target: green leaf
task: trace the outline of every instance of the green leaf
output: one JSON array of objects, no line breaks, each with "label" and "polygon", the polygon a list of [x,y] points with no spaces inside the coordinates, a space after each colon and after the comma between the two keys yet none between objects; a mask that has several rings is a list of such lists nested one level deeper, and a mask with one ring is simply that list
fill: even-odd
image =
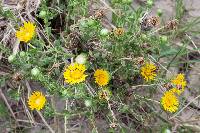
[{"label": "green leaf", "polygon": [[7,114],[7,109],[3,102],[1,100],[0,103],[0,117],[5,117]]}]

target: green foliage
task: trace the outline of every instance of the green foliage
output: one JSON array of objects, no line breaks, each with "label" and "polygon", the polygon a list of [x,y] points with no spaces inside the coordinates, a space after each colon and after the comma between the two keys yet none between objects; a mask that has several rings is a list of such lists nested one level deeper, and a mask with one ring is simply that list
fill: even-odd
[{"label": "green foliage", "polygon": [[1,100],[0,103],[0,118],[6,117],[8,114],[7,109],[3,102]]},{"label": "green foliage", "polygon": [[54,116],[55,114],[55,112],[52,106],[48,104],[47,104],[44,109],[44,115],[46,118],[50,118]]},{"label": "green foliage", "polygon": [[[97,114],[101,114],[101,119],[106,121],[109,132],[115,132],[116,130],[123,133],[130,132],[137,132],[136,128],[142,132],[155,132],[147,123],[153,124],[156,120],[161,125],[158,130],[164,133],[173,126],[170,121],[163,118],[159,100],[153,100],[158,87],[164,88],[163,85],[170,82],[170,79],[166,78],[166,69],[184,62],[179,61],[181,58],[189,53],[187,47],[191,39],[186,39],[185,32],[191,32],[193,27],[200,22],[198,18],[183,25],[179,25],[178,29],[168,30],[164,28],[151,27],[150,29],[141,29],[144,22],[145,13],[150,12],[151,8],[154,4],[154,0],[147,0],[145,4],[135,9],[131,7],[132,0],[111,0],[108,10],[112,10],[112,17],[109,26],[105,26],[104,19],[97,18],[89,12],[89,8],[90,4],[88,0],[66,0],[60,1],[42,0],[35,17],[40,24],[36,23],[37,33],[33,39],[27,43],[21,42],[19,45],[19,51],[15,56],[11,50],[0,43],[0,49],[7,62],[8,59],[11,71],[8,76],[0,77],[0,85],[4,86],[14,72],[21,72],[24,80],[38,82],[45,88],[46,94],[53,97],[57,96],[62,100],[69,104],[63,105],[64,110],[58,113],[54,106],[49,100],[43,111],[45,118],[50,118],[59,116],[71,120],[75,118],[84,116],[92,126],[92,132],[98,132],[98,128],[94,126]],[[84,82],[72,85],[66,83],[63,77],[63,73],[68,65],[75,61],[76,57],[84,52],[88,60],[85,62],[87,78]],[[99,99],[98,93],[103,87],[98,86],[95,82],[94,71],[98,69],[106,69],[110,74],[110,80],[107,86],[112,93],[110,99],[103,100]],[[157,68],[156,73],[157,75],[155,80],[146,82],[141,75],[141,66],[148,62],[154,62]],[[0,9],[0,12],[5,19],[11,20],[14,25],[22,24],[13,11]],[[184,6],[182,0],[176,0],[176,19],[181,20],[184,14]],[[7,93],[10,99],[18,102],[25,91],[13,89]],[[183,47],[174,47],[173,44],[176,38],[180,39]],[[0,115],[6,116],[6,110],[3,104],[0,103]],[[125,31],[121,34],[116,34],[115,30],[121,28]],[[109,127],[113,122],[118,124],[117,129]],[[158,9],[158,15],[162,18],[163,12]],[[23,81],[16,82],[23,86]],[[197,36],[200,31],[195,31]],[[13,27],[17,30],[19,27]]]},{"label": "green foliage", "polygon": [[176,0],[176,19],[180,20],[183,16],[185,12],[185,8],[184,5],[183,0]]},{"label": "green foliage", "polygon": [[9,96],[12,100],[19,101],[20,100],[21,94],[22,93],[18,92],[18,90],[9,90],[8,93],[8,98]]}]

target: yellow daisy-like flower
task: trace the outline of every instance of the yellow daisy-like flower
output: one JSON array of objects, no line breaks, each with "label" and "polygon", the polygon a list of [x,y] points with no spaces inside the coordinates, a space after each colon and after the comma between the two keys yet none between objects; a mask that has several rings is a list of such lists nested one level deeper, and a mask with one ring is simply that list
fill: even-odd
[{"label": "yellow daisy-like flower", "polygon": [[101,89],[98,93],[98,95],[100,100],[109,100],[112,94],[110,90],[108,88],[105,88]]},{"label": "yellow daisy-like flower", "polygon": [[97,69],[94,74],[95,80],[96,83],[100,86],[104,86],[108,84],[109,80],[109,72],[105,70],[101,69]]},{"label": "yellow daisy-like flower", "polygon": [[186,82],[184,74],[179,74],[175,77],[177,78],[172,79],[171,82],[179,88],[184,89],[186,86]]},{"label": "yellow daisy-like flower", "polygon": [[154,80],[154,79],[156,76],[156,71],[155,73],[156,69],[156,66],[155,65],[150,63],[146,63],[141,69],[141,74],[146,81],[153,80]]},{"label": "yellow daisy-like flower", "polygon": [[71,84],[79,83],[85,81],[85,78],[88,76],[83,73],[86,71],[86,68],[84,64],[73,63],[69,65],[65,70],[64,74],[65,82]]},{"label": "yellow daisy-like flower", "polygon": [[179,95],[184,92],[185,88],[179,88],[181,89],[175,88],[173,88],[168,91],[170,91],[178,95]]},{"label": "yellow daisy-like flower", "polygon": [[164,110],[168,111],[172,113],[177,111],[178,109],[179,103],[178,99],[173,92],[169,91],[166,91],[161,99],[161,105],[163,106]]},{"label": "yellow daisy-like flower", "polygon": [[31,110],[37,109],[35,110],[40,110],[44,107],[46,100],[45,96],[41,93],[43,92],[36,91],[34,92],[33,92],[31,96],[30,96],[28,100],[28,104]]},{"label": "yellow daisy-like flower", "polygon": [[35,30],[36,26],[33,26],[35,25],[31,22],[24,22],[24,26],[21,26],[19,30],[20,31],[16,31],[16,36],[20,42],[21,41],[26,42],[26,43],[32,39],[35,34]]},{"label": "yellow daisy-like flower", "polygon": [[115,29],[114,30],[114,34],[119,36],[124,34],[125,30],[122,28],[117,28]]}]

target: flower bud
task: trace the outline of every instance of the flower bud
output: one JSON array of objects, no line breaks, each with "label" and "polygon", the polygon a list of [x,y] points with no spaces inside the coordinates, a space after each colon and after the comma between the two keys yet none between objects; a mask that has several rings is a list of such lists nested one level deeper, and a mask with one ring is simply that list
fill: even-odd
[{"label": "flower bud", "polygon": [[141,37],[144,41],[145,40],[147,39],[147,35],[146,34],[142,34]]},{"label": "flower bud", "polygon": [[20,57],[23,57],[27,54],[23,51],[20,52]]},{"label": "flower bud", "polygon": [[87,25],[86,20],[81,20],[79,21],[80,27],[84,28],[88,26]]},{"label": "flower bud", "polygon": [[84,102],[86,107],[90,107],[92,105],[92,101],[90,100],[85,100],[85,102]]},{"label": "flower bud", "polygon": [[161,38],[160,38],[162,42],[165,42],[163,43],[167,42],[168,39],[167,36],[161,36]]},{"label": "flower bud", "polygon": [[76,57],[75,60],[78,64],[85,64],[87,60],[87,55],[83,53],[82,53]]},{"label": "flower bud", "polygon": [[173,133],[167,128],[163,130],[163,133]]},{"label": "flower bud", "polygon": [[163,12],[162,9],[158,9],[157,12],[157,14],[159,17],[162,16]]},{"label": "flower bud", "polygon": [[105,28],[101,30],[100,33],[101,36],[107,36],[109,34],[109,30]]},{"label": "flower bud", "polygon": [[147,6],[151,6],[149,7],[153,6],[153,0],[148,0],[147,2]]},{"label": "flower bud", "polygon": [[93,19],[88,19],[87,23],[88,27],[89,25],[90,27],[95,25],[95,20]]},{"label": "flower bud", "polygon": [[10,63],[14,61],[15,57],[16,56],[12,54],[12,56],[11,54],[8,58],[8,62]]},{"label": "flower bud", "polygon": [[47,12],[43,10],[41,12],[40,10],[39,16],[40,18],[44,18],[47,14]]},{"label": "flower bud", "polygon": [[39,69],[35,67],[35,69],[34,67],[31,71],[31,73],[33,76],[37,76],[40,72]]}]

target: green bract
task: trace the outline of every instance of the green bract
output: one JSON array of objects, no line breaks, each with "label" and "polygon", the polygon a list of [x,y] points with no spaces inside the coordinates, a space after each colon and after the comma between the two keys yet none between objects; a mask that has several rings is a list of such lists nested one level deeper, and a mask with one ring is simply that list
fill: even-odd
[{"label": "green bract", "polygon": [[147,5],[151,7],[153,4],[153,0],[147,0]]},{"label": "green bract", "polygon": [[165,41],[166,43],[168,39],[167,36],[161,36],[161,41],[165,43]]},{"label": "green bract", "polygon": [[27,54],[23,51],[20,52],[20,57],[23,57]]},{"label": "green bract", "polygon": [[44,18],[47,14],[47,12],[42,10],[41,12],[40,10],[39,17]]},{"label": "green bract", "polygon": [[92,106],[92,101],[90,100],[85,100],[85,102],[84,102],[86,107],[88,107]]},{"label": "green bract", "polygon": [[163,12],[162,9],[158,9],[157,11],[157,15],[160,16],[162,16]]},{"label": "green bract", "polygon": [[8,58],[8,60],[10,63],[14,61],[15,57],[15,55],[10,55]]},{"label": "green bract", "polygon": [[87,25],[90,26],[94,26],[96,22],[94,19],[88,19],[87,21]]},{"label": "green bract", "polygon": [[132,0],[122,0],[122,3],[126,4],[130,4],[134,1]]},{"label": "green bract", "polygon": [[100,33],[101,36],[107,36],[109,33],[108,29],[105,29],[105,28],[101,30]]},{"label": "green bract", "polygon": [[36,67],[32,69],[31,72],[32,75],[35,76],[39,75],[40,71],[40,70]]}]

